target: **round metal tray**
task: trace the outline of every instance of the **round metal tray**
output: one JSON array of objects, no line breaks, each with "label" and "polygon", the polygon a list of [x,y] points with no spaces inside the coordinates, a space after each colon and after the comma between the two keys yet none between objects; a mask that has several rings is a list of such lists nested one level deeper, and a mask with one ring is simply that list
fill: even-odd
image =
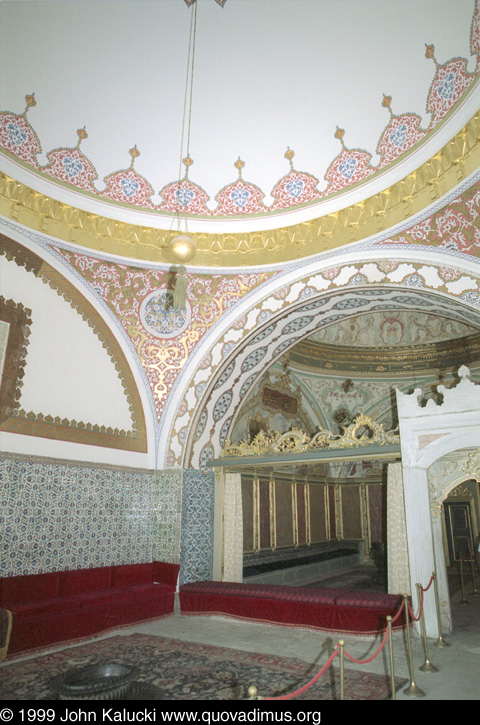
[{"label": "round metal tray", "polygon": [[122,664],[109,663],[107,664],[93,665],[68,672],[57,677],[50,683],[50,687],[57,693],[58,699],[103,699],[107,700],[114,699],[122,699],[139,673],[138,668]]}]

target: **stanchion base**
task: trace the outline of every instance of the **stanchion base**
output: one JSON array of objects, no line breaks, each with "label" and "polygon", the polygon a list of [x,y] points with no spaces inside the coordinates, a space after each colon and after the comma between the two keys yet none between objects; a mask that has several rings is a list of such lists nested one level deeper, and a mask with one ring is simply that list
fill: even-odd
[{"label": "stanchion base", "polygon": [[470,603],[468,600],[464,599],[463,599],[459,601],[459,604],[464,605],[466,605]]},{"label": "stanchion base", "polygon": [[451,645],[442,638],[444,637],[439,637],[439,638],[435,644],[435,646],[436,646],[440,648],[445,648],[450,646]]},{"label": "stanchion base", "polygon": [[418,687],[415,683],[411,683],[405,690],[403,690],[404,694],[414,697],[421,697],[425,696],[426,693]]},{"label": "stanchion base", "polygon": [[423,665],[419,667],[419,671],[430,673],[434,673],[439,671],[430,661],[426,661]]}]

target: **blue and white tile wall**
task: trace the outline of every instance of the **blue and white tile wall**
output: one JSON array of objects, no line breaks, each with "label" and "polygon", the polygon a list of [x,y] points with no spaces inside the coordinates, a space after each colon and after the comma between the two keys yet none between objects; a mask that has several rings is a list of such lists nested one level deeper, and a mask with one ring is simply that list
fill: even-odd
[{"label": "blue and white tile wall", "polygon": [[180,539],[182,492],[182,469],[173,469],[165,471],[156,471],[153,499],[152,544],[152,559],[162,561],[179,563],[180,559]]},{"label": "blue and white tile wall", "polygon": [[[121,468],[90,466],[78,463],[3,454],[0,459],[0,575],[8,576],[127,563],[139,563],[155,559],[173,562],[180,561],[181,542],[182,581],[210,577],[213,567],[213,474],[196,471],[145,471]],[[183,530],[181,534],[181,518],[183,514]]]},{"label": "blue and white tile wall", "polygon": [[152,528],[151,524],[155,478],[152,472],[129,469],[101,468],[61,461],[48,461],[39,459],[4,457],[0,459],[0,478],[2,482],[0,497],[1,560],[0,567],[2,575],[28,574],[32,573],[147,561],[151,559],[152,547]]},{"label": "blue and white tile wall", "polygon": [[214,521],[214,492],[215,476],[213,472],[188,469],[183,471],[182,527],[181,531],[180,584],[193,581],[208,580],[213,579],[213,543]]}]

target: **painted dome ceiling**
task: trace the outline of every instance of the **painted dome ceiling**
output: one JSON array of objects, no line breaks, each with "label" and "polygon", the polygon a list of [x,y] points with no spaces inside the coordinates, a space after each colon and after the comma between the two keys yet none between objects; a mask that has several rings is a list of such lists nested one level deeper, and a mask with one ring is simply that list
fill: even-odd
[{"label": "painted dome ceiling", "polygon": [[[191,232],[273,229],[312,220],[380,193],[426,162],[460,131],[479,108],[480,9],[476,0],[385,2],[381,0],[216,0],[144,2],[2,2],[0,139],[3,173],[48,197],[107,218],[171,231],[179,216],[188,219]],[[188,58],[193,61],[193,84],[187,85]]]}]

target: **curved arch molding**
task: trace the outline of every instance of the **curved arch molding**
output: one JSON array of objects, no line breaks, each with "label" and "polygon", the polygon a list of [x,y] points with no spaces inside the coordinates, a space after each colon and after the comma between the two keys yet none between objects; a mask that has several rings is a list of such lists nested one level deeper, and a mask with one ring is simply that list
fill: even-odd
[{"label": "curved arch molding", "polygon": [[290,348],[322,326],[368,311],[392,308],[417,309],[456,318],[480,327],[480,289],[477,277],[450,267],[410,261],[390,259],[364,261],[360,263],[337,265],[278,290],[245,315],[243,326],[232,327],[214,343],[185,386],[170,433],[168,465],[205,466],[208,461],[218,456],[234,421],[235,411],[239,403],[267,368]]},{"label": "curved arch molding", "polygon": [[[430,159],[399,182],[369,198],[318,218],[291,226],[268,230],[237,233],[192,233],[197,245],[197,252],[194,261],[194,266],[225,267],[253,266],[271,264],[273,259],[278,264],[300,259],[368,238],[404,221],[434,203],[477,170],[480,165],[480,112],[477,112],[461,131]],[[168,245],[174,233],[170,231],[118,221],[75,208],[48,197],[3,174],[1,178],[0,210],[4,215],[30,228],[83,247],[128,258],[168,264],[173,261],[168,255]]]},{"label": "curved arch molding", "polygon": [[[132,423],[132,431],[122,431],[103,426],[57,418],[48,415],[27,413],[13,403],[0,423],[0,431],[40,437],[83,444],[143,453],[147,452],[147,435],[145,418],[140,396],[132,372],[119,343],[101,316],[82,294],[64,277],[40,257],[5,235],[0,235],[0,253],[40,278],[60,296],[87,322],[106,350],[116,370],[128,401]],[[28,356],[23,365],[28,365]]]}]

